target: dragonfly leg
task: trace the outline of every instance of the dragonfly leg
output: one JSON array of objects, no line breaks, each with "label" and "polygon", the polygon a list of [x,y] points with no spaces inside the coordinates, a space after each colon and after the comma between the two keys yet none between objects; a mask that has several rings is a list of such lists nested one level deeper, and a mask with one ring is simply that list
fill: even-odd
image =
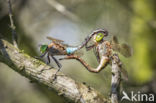
[{"label": "dragonfly leg", "polygon": [[43,58],[46,54],[47,52],[44,53],[40,56],[38,57]]},{"label": "dragonfly leg", "polygon": [[[47,57],[47,59],[46,64],[48,65],[50,62],[50,57],[48,56],[50,56],[48,52]],[[39,72],[41,73],[46,70],[49,70],[53,68],[52,65],[50,68],[46,69],[43,69]],[[43,68],[47,67],[46,66],[45,64],[45,66]]]},{"label": "dragonfly leg", "polygon": [[49,52],[47,56],[47,60],[46,64],[49,64],[50,62]]},{"label": "dragonfly leg", "polygon": [[88,46],[86,45],[85,47],[87,51],[88,51],[95,47],[95,44]]},{"label": "dragonfly leg", "polygon": [[47,52],[44,53],[38,57],[39,56],[35,56],[36,59],[40,59],[44,57],[45,56]]},{"label": "dragonfly leg", "polygon": [[94,46],[93,51],[94,53],[98,62],[99,64],[100,62],[100,60],[99,49],[95,47]]},{"label": "dragonfly leg", "polygon": [[99,53],[98,51],[96,56],[98,63],[100,63],[100,58]]},{"label": "dragonfly leg", "polygon": [[97,68],[93,68],[82,59],[80,57],[73,55],[69,55],[71,56],[67,56],[63,58],[58,59],[60,60],[69,59],[75,59],[79,61],[87,70],[91,72],[96,73],[100,72],[102,69],[106,67],[109,62],[109,61],[108,57],[104,56],[101,58],[99,66]]},{"label": "dragonfly leg", "polygon": [[55,62],[60,69],[62,66],[58,60],[53,56],[51,55],[52,58]]},{"label": "dragonfly leg", "polygon": [[59,68],[54,75],[53,81],[56,79],[57,75],[57,74],[61,69],[62,66],[56,58],[52,55],[51,56],[52,58],[55,62]]}]

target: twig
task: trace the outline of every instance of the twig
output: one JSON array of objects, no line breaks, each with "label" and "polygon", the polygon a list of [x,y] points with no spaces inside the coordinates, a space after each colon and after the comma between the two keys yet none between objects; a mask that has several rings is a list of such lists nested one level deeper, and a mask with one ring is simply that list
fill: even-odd
[{"label": "twig", "polygon": [[13,69],[29,79],[30,79],[39,83],[43,84],[48,87],[51,88],[57,92],[58,94],[59,95],[65,97],[70,100],[75,102],[82,103],[110,103],[110,100],[107,99],[101,94],[94,89],[83,84],[75,81],[62,73],[59,72],[54,82],[51,82],[56,71],[56,69],[48,69],[51,68],[51,67],[40,61],[29,56],[13,46],[13,45],[4,40],[0,39],[0,61],[6,64]]},{"label": "twig", "polygon": [[66,7],[55,0],[46,0],[48,4],[49,4],[59,12],[69,18],[73,20],[78,22],[79,21],[80,21],[79,17],[77,16],[73,13],[68,10],[67,9]]},{"label": "twig", "polygon": [[8,0],[8,4],[9,12],[10,23],[10,27],[12,31],[12,37],[13,45],[17,48],[18,48],[17,41],[17,34],[15,29],[16,29],[15,25],[14,24],[13,16],[12,9],[11,1],[9,0]]},{"label": "twig", "polygon": [[114,54],[112,57],[112,74],[111,89],[111,102],[114,103],[119,103],[119,98],[120,88],[121,74],[120,70],[122,65],[121,66],[121,62],[117,54]]}]

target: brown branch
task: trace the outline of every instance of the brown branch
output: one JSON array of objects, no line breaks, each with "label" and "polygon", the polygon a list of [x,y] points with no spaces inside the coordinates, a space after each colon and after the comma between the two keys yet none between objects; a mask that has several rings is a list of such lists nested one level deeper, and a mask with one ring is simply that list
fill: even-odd
[{"label": "brown branch", "polygon": [[82,103],[109,103],[111,102],[107,99],[103,97],[103,95],[98,92],[94,89],[87,86],[81,83],[79,83],[75,81],[69,77],[59,72],[57,78],[52,83],[53,76],[55,75],[56,69],[52,68],[53,69],[50,69],[51,67],[40,61],[34,58],[33,58],[26,54],[22,51],[16,48],[11,44],[4,40],[0,39],[0,61],[6,64],[14,70],[18,72],[20,74],[32,80],[45,85],[58,93],[58,95],[65,97],[70,100],[75,102]]},{"label": "brown branch", "polygon": [[10,27],[12,31],[12,37],[13,45],[17,48],[18,48],[17,41],[17,34],[15,28],[16,28],[14,24],[13,16],[12,9],[11,1],[9,0],[8,0],[8,4],[9,12],[10,23]]},{"label": "brown branch", "polygon": [[117,54],[114,54],[112,57],[112,74],[111,89],[111,102],[114,103],[119,103],[119,98],[120,88],[121,74],[121,69],[120,71],[122,64],[121,66],[121,62]]}]

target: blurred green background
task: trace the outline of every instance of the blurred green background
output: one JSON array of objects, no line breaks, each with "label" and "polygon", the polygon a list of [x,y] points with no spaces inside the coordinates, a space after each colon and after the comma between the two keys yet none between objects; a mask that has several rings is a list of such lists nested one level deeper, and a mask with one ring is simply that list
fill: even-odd
[{"label": "blurred green background", "polygon": [[[88,35],[94,30],[101,28],[103,28],[109,31],[109,39],[112,35],[116,35],[121,43],[125,42],[130,45],[133,49],[133,56],[129,58],[124,58],[121,54],[120,57],[128,72],[129,80],[122,82],[122,90],[126,91],[126,93],[130,93],[132,91],[144,93],[152,93],[156,94],[156,26],[156,0],[12,0],[13,11],[16,28],[18,35],[18,40],[20,49],[22,49],[31,56],[35,56],[39,55],[39,44],[50,43],[50,41],[46,39],[46,36],[51,36],[63,40],[67,43],[71,45],[79,45],[84,39]],[[61,98],[44,86],[29,82],[29,80],[23,77],[14,71],[4,64],[0,62],[0,103],[68,103],[68,101]],[[63,67],[61,71],[66,74],[73,78],[77,81],[81,82],[85,82],[86,84],[95,88],[102,93],[107,97],[109,97],[110,91],[111,73],[111,69],[109,66],[101,72],[96,74],[88,72],[80,63],[74,60],[69,60],[67,61],[61,61]],[[0,34],[6,39],[11,42],[11,31],[9,27],[10,24],[8,14],[8,7],[7,0],[0,0]],[[95,57],[91,51],[87,53],[84,48],[84,54],[83,59],[87,61],[90,64],[95,67],[98,65]],[[54,62],[50,64],[57,68]],[[126,100],[125,103],[129,103]]]}]

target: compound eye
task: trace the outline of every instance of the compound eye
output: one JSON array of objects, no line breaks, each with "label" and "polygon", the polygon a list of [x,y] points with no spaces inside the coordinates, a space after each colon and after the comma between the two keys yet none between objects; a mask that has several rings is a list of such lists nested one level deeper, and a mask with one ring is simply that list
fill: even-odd
[{"label": "compound eye", "polygon": [[103,39],[104,35],[103,33],[98,33],[96,37],[96,41],[99,42]]},{"label": "compound eye", "polygon": [[40,50],[41,53],[44,53],[47,49],[48,45],[41,45]]}]

